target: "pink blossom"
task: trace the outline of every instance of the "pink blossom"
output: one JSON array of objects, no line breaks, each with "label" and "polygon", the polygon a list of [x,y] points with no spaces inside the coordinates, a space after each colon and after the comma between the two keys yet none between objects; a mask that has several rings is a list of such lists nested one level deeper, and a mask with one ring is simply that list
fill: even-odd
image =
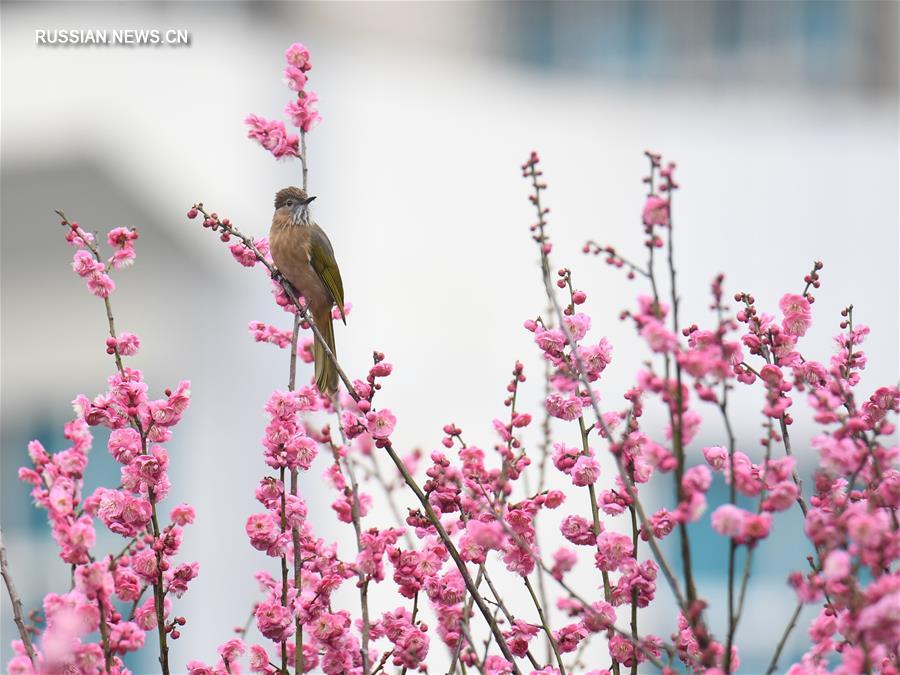
[{"label": "pink blossom", "polygon": [[305,72],[310,70],[312,67],[310,60],[310,53],[307,47],[301,43],[294,43],[285,51],[285,59],[288,64]]},{"label": "pink blossom", "polygon": [[258,628],[265,637],[275,642],[280,642],[286,639],[291,635],[293,628],[293,616],[288,608],[281,605],[279,601],[267,601],[259,603],[255,613]]},{"label": "pink blossom", "polygon": [[696,465],[686,470],[682,479],[682,487],[686,494],[701,493],[707,493],[712,481],[712,476],[708,468],[702,465]]},{"label": "pink blossom", "polygon": [[120,654],[133,651],[137,651],[144,646],[145,638],[145,632],[134,622],[127,621],[114,624],[111,628],[109,638],[109,642],[112,649]]},{"label": "pink blossom", "polygon": [[284,71],[285,82],[291,90],[299,92],[302,91],[306,84],[308,79],[304,71],[292,65],[288,65]]},{"label": "pink blossom", "polygon": [[268,654],[262,646],[258,645],[251,645],[249,651],[250,651],[249,664],[251,672],[256,673],[268,673],[270,660]]},{"label": "pink blossom", "polygon": [[524,657],[528,650],[528,643],[540,632],[540,627],[520,620],[515,620],[512,625],[510,630],[503,633],[511,652],[516,656]]},{"label": "pink blossom", "polygon": [[269,552],[274,552],[275,548],[279,541],[280,529],[280,524],[277,518],[272,514],[266,511],[266,513],[251,515],[247,520],[245,529],[250,541],[251,545],[258,550]]},{"label": "pink blossom", "polygon": [[181,598],[187,589],[188,583],[199,575],[199,565],[196,561],[192,563],[183,563],[178,565],[173,572],[167,574],[168,582],[167,590],[178,598]]},{"label": "pink blossom", "polygon": [[559,329],[548,329],[538,326],[534,330],[535,335],[534,339],[536,343],[542,350],[551,355],[561,355],[567,343],[564,333]]},{"label": "pink blossom", "polygon": [[129,568],[118,567],[114,574],[115,595],[121,600],[125,602],[131,602],[138,599],[140,592],[140,578]]},{"label": "pink blossom", "polygon": [[[229,249],[235,260],[243,266],[248,267],[254,267],[259,261],[255,252],[242,241],[238,241],[230,246]],[[253,243],[259,252],[264,256],[268,256],[269,252],[268,238],[261,239],[253,239]]]},{"label": "pink blossom", "polygon": [[256,342],[265,342],[273,344],[280,348],[287,348],[291,343],[291,331],[279,329],[275,327],[261,322],[254,321],[249,323],[249,328]]},{"label": "pink blossom", "polygon": [[717,508],[711,516],[712,526],[715,531],[721,535],[737,539],[743,531],[745,519],[749,514],[745,511],[733,505],[726,504]]},{"label": "pink blossom", "polygon": [[[588,636],[588,632],[580,622],[578,623],[570,624],[555,632],[554,635],[560,653],[569,653],[575,651],[580,643]],[[554,668],[549,669],[545,669],[545,671],[559,672]]]},{"label": "pink blossom", "polygon": [[105,266],[100,262],[95,260],[91,253],[83,249],[78,251],[74,254],[72,265],[73,269],[79,276],[87,278],[95,274],[103,272]]},{"label": "pink blossom", "polygon": [[588,315],[581,313],[577,313],[573,315],[565,317],[565,324],[573,341],[578,342],[583,339],[589,330],[591,325],[591,321]]},{"label": "pink blossom", "polygon": [[97,514],[103,522],[111,531],[126,537],[133,537],[148,524],[151,514],[151,505],[146,499],[133,497],[122,491],[103,488],[98,488],[93,495],[98,499]]},{"label": "pink blossom", "polygon": [[549,490],[546,494],[544,504],[549,509],[554,509],[560,506],[565,502],[566,496],[561,490]]},{"label": "pink blossom", "polygon": [[298,128],[307,133],[320,123],[322,119],[316,108],[318,101],[318,95],[314,92],[299,91],[297,99],[289,102],[285,108],[285,112],[291,119],[293,125]]},{"label": "pink blossom", "polygon": [[585,404],[581,397],[564,397],[563,395],[553,392],[546,399],[545,406],[548,412],[554,417],[568,421],[574,420],[581,416],[581,411]]},{"label": "pink blossom", "polygon": [[583,624],[587,630],[593,633],[600,632],[615,624],[616,615],[614,607],[606,601],[599,601],[594,603],[584,615]]},{"label": "pink blossom", "polygon": [[89,599],[103,598],[105,600],[109,599],[114,589],[113,575],[109,572],[109,560],[78,566],[75,571],[75,588],[81,592]]},{"label": "pink blossom", "polygon": [[761,539],[767,537],[770,531],[772,523],[772,517],[770,513],[763,513],[761,514],[751,514],[745,518],[741,539],[741,543],[745,543],[752,544]]},{"label": "pink blossom", "polygon": [[232,662],[245,653],[245,647],[243,641],[239,639],[231,639],[218,647],[217,650],[223,661],[227,663]]},{"label": "pink blossom", "polygon": [[728,452],[725,448],[718,446],[709,447],[703,448],[702,452],[707,462],[714,470],[719,472],[723,471],[727,468],[729,460]]},{"label": "pink blossom", "polygon": [[122,269],[132,264],[136,257],[135,249],[130,245],[115,251],[113,255],[109,260],[109,264],[116,269]]},{"label": "pink blossom", "polygon": [[665,328],[659,320],[654,318],[650,318],[645,323],[641,331],[641,335],[647,343],[651,350],[657,353],[669,353],[674,352],[678,345],[677,338],[672,332]]},{"label": "pink blossom", "polygon": [[828,554],[823,566],[823,576],[829,581],[843,581],[850,575],[852,567],[852,559],[848,552],[843,550],[835,550]]},{"label": "pink blossom", "polygon": [[170,513],[170,518],[174,524],[182,526],[193,523],[195,519],[195,509],[188,504],[180,504],[173,508]]},{"label": "pink blossom", "polygon": [[108,443],[108,449],[111,455],[121,464],[130,464],[133,459],[142,452],[142,443],[140,435],[137,431],[129,427],[116,429],[111,432]]},{"label": "pink blossom", "polygon": [[578,352],[579,356],[584,366],[587,377],[592,382],[599,378],[602,373],[611,361],[611,354],[612,348],[605,338],[602,338],[600,342],[595,345],[589,346],[578,346]]},{"label": "pink blossom", "polygon": [[149,583],[155,582],[158,576],[157,554],[151,549],[144,549],[133,556],[131,562],[133,570],[145,581]]},{"label": "pink blossom", "polygon": [[[661,539],[667,536],[674,528],[677,522],[672,513],[665,509],[660,509],[654,515],[650,517],[649,522],[654,538]],[[642,538],[647,539],[646,533],[642,530],[641,534]]]},{"label": "pink blossom", "polygon": [[252,114],[245,119],[245,123],[249,126],[248,138],[256,141],[264,148],[270,152],[278,159],[286,157],[299,157],[299,139],[296,135],[287,133],[283,122],[277,121],[270,121]]},{"label": "pink blossom", "polygon": [[109,231],[107,235],[107,241],[110,247],[120,249],[130,246],[139,236],[137,229],[133,228],[118,227]]},{"label": "pink blossom", "polygon": [[669,226],[669,201],[656,195],[649,195],[646,200],[643,209],[642,219],[644,224],[648,226],[658,225]]},{"label": "pink blossom", "polygon": [[578,559],[577,554],[573,551],[564,547],[560,547],[553,555],[554,563],[550,573],[556,579],[561,580],[565,573],[569,572],[575,565]]},{"label": "pink blossom", "polygon": [[616,571],[624,561],[632,555],[633,549],[631,539],[626,535],[609,531],[601,533],[597,539],[597,551],[595,555],[595,563],[598,569],[605,571]]},{"label": "pink blossom", "polygon": [[799,488],[791,481],[782,481],[769,488],[768,495],[762,504],[762,508],[767,511],[786,511],[796,501],[799,495]]},{"label": "pink blossom", "polygon": [[121,356],[132,356],[136,354],[140,347],[140,340],[137,335],[127,332],[123,332],[116,338],[114,342],[116,349]]},{"label": "pink blossom", "polygon": [[570,474],[574,485],[579,486],[585,486],[594,484],[597,480],[600,474],[600,466],[593,457],[585,455],[581,455],[576,461],[571,470]]},{"label": "pink blossom", "polygon": [[116,286],[112,278],[102,272],[97,272],[90,275],[87,282],[89,290],[98,297],[107,298],[114,291]]},{"label": "pink blossom", "polygon": [[483,665],[485,675],[511,675],[513,672],[513,664],[507,661],[501,657],[496,655],[492,655],[487,658]]},{"label": "pink blossom", "polygon": [[388,409],[382,409],[376,413],[368,412],[367,419],[368,422],[367,427],[372,436],[377,439],[388,439],[390,435],[394,430],[397,419],[395,415]]}]

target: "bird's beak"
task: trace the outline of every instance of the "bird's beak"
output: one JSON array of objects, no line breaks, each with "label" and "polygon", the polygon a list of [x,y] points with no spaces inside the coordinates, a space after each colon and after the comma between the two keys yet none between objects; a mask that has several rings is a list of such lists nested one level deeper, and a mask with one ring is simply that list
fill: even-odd
[{"label": "bird's beak", "polygon": [[303,203],[308,204],[315,200],[316,198],[316,196],[311,196]]}]

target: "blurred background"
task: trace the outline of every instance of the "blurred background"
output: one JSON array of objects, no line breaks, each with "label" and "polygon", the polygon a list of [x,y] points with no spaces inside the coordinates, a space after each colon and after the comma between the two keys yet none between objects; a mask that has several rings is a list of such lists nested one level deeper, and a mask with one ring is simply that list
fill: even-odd
[{"label": "blurred background", "polygon": [[[55,451],[65,447],[61,432],[76,393],[99,394],[110,371],[102,305],[70,270],[71,254],[52,209],[59,208],[90,230],[138,226],[137,265],[117,275],[113,304],[119,329],[139,333],[144,347],[135,359],[155,393],[190,378],[194,401],[169,446],[173,487],[168,505],[190,500],[199,518],[186,532],[181,559],[200,561],[201,574],[175,609],[189,620],[171,655],[177,671],[192,657],[210,662],[259,596],[251,574],[276,562],[251,549],[244,533],[245,516],[258,510],[252,492],[265,470],[260,453],[266,395],[287,383],[287,353],[252,342],[246,323],[259,319],[288,328],[289,320],[273,304],[265,274],[237,266],[224,246],[183,214],[198,199],[257,237],[267,234],[275,190],[300,181],[299,162],[278,162],[244,137],[247,113],[278,118],[291,95],[282,82],[283,52],[295,40],[313,52],[309,88],[319,93],[323,123],[309,135],[310,190],[319,197],[314,213],[334,244],[353,312],[336,334],[341,362],[351,375],[363,376],[376,348],[396,367],[379,400],[398,414],[397,447],[437,450],[445,422],[460,424],[468,442],[490,448],[513,362],[522,360],[529,375],[519,406],[540,418],[542,362],[522,323],[545,310],[536,251],[527,230],[534,217],[518,167],[535,148],[544,159],[554,265],[571,267],[577,287],[587,290],[593,340],[605,334],[616,350],[602,386],[605,405],[618,407],[646,353],[617,315],[645,288],[580,252],[586,238],[614,244],[629,257],[642,258],[640,216],[646,148],[677,161],[681,188],[674,205],[682,312],[687,321],[710,326],[708,282],[723,270],[727,292],[749,291],[772,313],[783,292],[798,292],[814,258],[826,262],[805,352],[827,361],[842,307],[853,302],[857,321],[872,326],[862,392],[896,381],[898,373],[898,4],[894,2],[297,3],[283,2],[156,3],[2,2],[2,528],[16,582],[27,608],[37,608],[45,592],[67,590],[69,574],[16,472],[33,437]],[[796,602],[784,577],[806,565],[797,512],[777,516],[775,534],[761,546],[738,638],[745,673],[763,670]],[[189,47],[36,46],[35,29],[189,29]],[[726,544],[709,533],[707,517],[693,528],[701,595],[710,601],[713,632],[723,634]],[[301,484],[316,528],[351,559],[355,548],[334,517],[320,459]],[[761,399],[753,395],[734,402],[739,447],[758,459]],[[641,614],[641,626],[667,639],[675,625],[675,607],[661,582],[658,603]],[[85,490],[116,483],[119,475],[98,430]],[[798,398],[793,444],[807,474],[815,467],[809,417]],[[720,422],[711,414],[691,447],[691,461],[702,461],[699,448],[725,442]],[[781,664],[803,654],[810,612],[804,612]],[[4,664],[16,633],[3,596],[0,632]],[[598,593],[586,559],[572,574],[584,594]],[[139,674],[156,671],[152,645],[128,664]],[[516,584],[507,591],[515,613],[536,622]],[[378,488],[371,525],[394,524]],[[585,654],[585,669],[606,667],[599,643]],[[661,415],[647,415],[647,433],[663,438]],[[711,510],[727,495],[718,479],[710,495]],[[113,536],[100,535],[98,550],[119,548]],[[560,542],[549,532],[544,547],[548,556]],[[433,635],[434,663],[447,658]],[[558,438],[574,444],[572,428],[560,428]],[[531,446],[539,439],[537,425],[524,435]],[[377,610],[394,608],[384,595]]]}]

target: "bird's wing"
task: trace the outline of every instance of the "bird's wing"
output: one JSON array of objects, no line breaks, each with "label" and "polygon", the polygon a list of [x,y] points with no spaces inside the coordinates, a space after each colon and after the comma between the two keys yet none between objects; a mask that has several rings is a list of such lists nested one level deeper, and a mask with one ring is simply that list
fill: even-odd
[{"label": "bird's wing", "polygon": [[310,263],[321,280],[325,284],[338,307],[343,321],[346,325],[346,319],[344,315],[344,294],[341,276],[334,254],[332,246],[326,234],[318,225],[313,224],[311,228],[310,247]]}]

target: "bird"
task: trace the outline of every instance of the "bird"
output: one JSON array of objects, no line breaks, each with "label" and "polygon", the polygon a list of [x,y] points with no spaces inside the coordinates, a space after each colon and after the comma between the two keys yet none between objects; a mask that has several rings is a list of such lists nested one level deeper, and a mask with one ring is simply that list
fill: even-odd
[{"label": "bird", "polygon": [[[336,304],[345,325],[343,282],[331,243],[325,232],[311,219],[310,204],[317,197],[308,195],[304,189],[290,186],[276,192],[274,204],[275,209],[269,236],[270,251],[277,270],[303,297],[315,323],[332,353],[336,354],[331,308]],[[314,340],[315,383],[322,393],[332,396],[336,393],[338,384],[337,369],[318,340]]]}]

